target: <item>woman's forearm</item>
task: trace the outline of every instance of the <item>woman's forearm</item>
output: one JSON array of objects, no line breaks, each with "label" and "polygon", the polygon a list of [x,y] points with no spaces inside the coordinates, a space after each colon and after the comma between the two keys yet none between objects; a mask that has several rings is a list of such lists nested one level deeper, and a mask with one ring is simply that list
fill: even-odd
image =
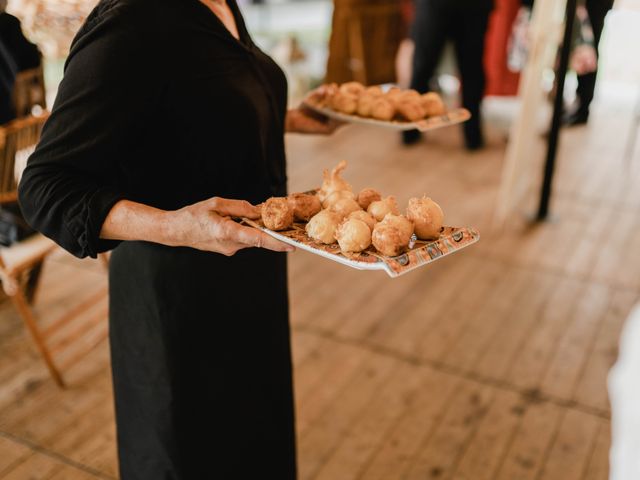
[{"label": "woman's forearm", "polygon": [[250,218],[255,219],[260,217],[260,209],[245,201],[215,197],[174,211],[167,211],[123,199],[115,204],[104,221],[100,235],[102,239],[113,240],[145,241],[171,246],[181,246],[231,255],[243,248],[259,247],[282,252],[295,250],[288,245],[278,241],[259,230],[238,224],[233,218]]},{"label": "woman's forearm", "polygon": [[111,209],[102,226],[100,237],[107,240],[117,240],[146,241],[168,245],[175,245],[172,231],[169,212],[128,200],[121,200]]}]

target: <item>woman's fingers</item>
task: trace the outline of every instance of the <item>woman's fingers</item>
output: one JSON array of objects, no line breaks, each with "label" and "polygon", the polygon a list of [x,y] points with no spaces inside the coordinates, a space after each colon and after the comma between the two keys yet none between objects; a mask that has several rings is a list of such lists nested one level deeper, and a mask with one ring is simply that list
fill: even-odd
[{"label": "woman's fingers", "polygon": [[214,197],[204,202],[207,208],[214,211],[222,216],[227,216],[231,217],[257,219],[261,217],[261,209],[244,200],[227,199],[218,197]]},{"label": "woman's fingers", "polygon": [[263,248],[279,252],[291,252],[296,251],[294,247],[278,240],[257,229],[236,224],[231,228],[232,230],[232,236],[231,240],[235,241],[247,247]]}]

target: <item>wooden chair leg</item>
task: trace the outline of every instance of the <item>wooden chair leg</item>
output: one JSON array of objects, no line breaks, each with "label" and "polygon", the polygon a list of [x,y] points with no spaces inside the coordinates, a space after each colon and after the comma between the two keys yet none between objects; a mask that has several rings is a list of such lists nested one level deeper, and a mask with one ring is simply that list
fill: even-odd
[{"label": "wooden chair leg", "polygon": [[15,295],[11,296],[12,301],[27,327],[51,375],[56,383],[60,388],[64,388],[65,384],[61,374],[55,365],[38,327],[32,312],[22,291],[18,291]]}]

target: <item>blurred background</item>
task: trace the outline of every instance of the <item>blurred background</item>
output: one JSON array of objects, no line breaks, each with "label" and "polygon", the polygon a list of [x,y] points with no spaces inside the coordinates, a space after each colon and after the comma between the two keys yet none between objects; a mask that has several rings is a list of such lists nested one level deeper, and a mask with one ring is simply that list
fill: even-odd
[{"label": "blurred background", "polygon": [[[278,62],[288,76],[290,104],[296,107],[310,90],[326,82],[400,85],[405,88],[421,83],[440,93],[449,107],[477,108],[473,128],[451,127],[413,136],[365,125],[348,125],[330,137],[287,136],[289,191],[305,191],[320,185],[323,170],[347,159],[346,179],[357,189],[371,187],[396,196],[403,210],[408,198],[428,194],[443,207],[446,225],[476,227],[483,238],[476,246],[395,280],[380,273],[355,271],[299,250],[289,259],[300,479],[639,480],[640,439],[640,339],[632,311],[640,296],[640,132],[640,0],[582,1],[569,15],[575,27],[566,48],[568,64],[555,129],[552,120],[559,85],[567,2],[560,0],[496,0],[489,14],[468,1],[454,14],[441,49],[434,42],[433,11],[421,10],[430,0],[238,0],[255,42]],[[9,0],[4,14],[19,20],[21,53],[7,52],[16,87],[4,95],[10,115],[0,132],[2,163],[0,276],[5,292],[0,303],[0,479],[116,479],[117,467],[107,332],[107,259],[77,260],[21,226],[15,208],[15,170],[24,164],[38,137],[42,113],[52,108],[71,41],[96,2],[91,0]],[[59,389],[49,372],[59,371],[67,387]],[[2,28],[16,25],[8,16]]]}]

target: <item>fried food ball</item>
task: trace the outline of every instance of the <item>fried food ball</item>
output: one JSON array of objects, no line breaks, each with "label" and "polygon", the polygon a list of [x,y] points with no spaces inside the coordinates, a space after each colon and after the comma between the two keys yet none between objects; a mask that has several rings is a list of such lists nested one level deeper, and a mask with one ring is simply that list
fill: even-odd
[{"label": "fried food ball", "polygon": [[410,239],[406,237],[401,230],[395,226],[388,223],[381,222],[376,224],[372,233],[372,244],[381,254],[392,257],[397,256],[404,252],[407,249]]},{"label": "fried food ball", "polygon": [[367,208],[367,212],[373,216],[376,221],[381,222],[388,213],[391,213],[396,215],[400,214],[396,200],[394,196],[390,196],[381,200],[372,202]]},{"label": "fried food ball", "polygon": [[385,98],[393,103],[398,100],[399,100],[403,93],[403,92],[404,91],[397,87],[391,87],[385,94]]},{"label": "fried food ball", "polygon": [[439,238],[440,232],[442,228],[444,215],[440,206],[430,198],[425,196],[421,198],[410,198],[407,210],[407,218],[414,222],[414,228],[417,238],[424,240],[431,240]]},{"label": "fried food ball", "polygon": [[294,217],[294,211],[288,199],[283,197],[272,197],[265,202],[262,207],[262,220],[266,228],[276,231],[284,230],[289,228],[292,226]]},{"label": "fried food ball", "polygon": [[378,120],[386,121],[390,121],[394,116],[396,111],[393,102],[385,97],[378,97],[374,102],[372,106],[371,113],[371,117],[372,117]]},{"label": "fried food ball", "polygon": [[360,205],[352,198],[341,198],[333,204],[331,206],[329,209],[339,215],[342,220],[344,218],[353,212],[357,211],[361,209]]},{"label": "fried food ball", "polygon": [[348,190],[340,190],[332,192],[328,197],[327,196],[322,204],[323,208],[330,208],[339,201],[345,199],[355,199],[355,194]]},{"label": "fried food ball", "polygon": [[364,94],[372,96],[377,97],[383,96],[384,94],[383,90],[378,86],[370,86],[365,89]]},{"label": "fried food ball", "polygon": [[361,190],[357,196],[357,200],[362,209],[366,210],[372,202],[381,200],[381,194],[374,189],[370,188],[366,188]]},{"label": "fried food ball", "polygon": [[323,208],[317,195],[301,193],[295,193],[288,196],[288,199],[293,209],[294,219],[299,221],[306,222]]},{"label": "fried food ball", "polygon": [[356,96],[362,93],[366,89],[360,82],[353,81],[342,84],[339,88],[340,92],[343,93]]},{"label": "fried food ball", "polygon": [[341,173],[347,166],[347,162],[343,160],[329,173],[329,170],[324,170],[323,175],[324,178],[322,186],[318,192],[318,196],[321,202],[324,202],[333,192],[345,190],[351,192],[352,192],[352,188],[350,184],[341,178]]},{"label": "fried food ball", "polygon": [[369,227],[371,231],[372,231],[376,224],[376,220],[368,213],[363,210],[358,210],[349,214],[347,218],[350,219],[357,219],[362,221],[366,223]]},{"label": "fried food ball", "polygon": [[319,99],[318,103],[323,106],[327,106],[331,107],[333,98],[339,90],[337,83],[330,83],[324,85],[324,95]]},{"label": "fried food ball", "polygon": [[371,116],[373,107],[377,97],[366,93],[363,93],[358,99],[357,114],[362,117],[366,118]]},{"label": "fried food ball", "polygon": [[386,215],[381,223],[391,225],[399,229],[403,236],[410,239],[414,233],[414,226],[413,222],[404,216],[400,215],[395,215],[391,213]]},{"label": "fried food ball", "polygon": [[402,100],[396,103],[396,108],[397,114],[402,118],[410,122],[414,122],[425,118],[426,112],[421,103],[419,98],[416,100]]},{"label": "fried food ball", "polygon": [[437,93],[433,92],[428,92],[422,96],[422,105],[425,111],[425,116],[429,117],[433,116],[437,116],[446,114],[446,107],[441,97]]},{"label": "fried food ball", "polygon": [[350,218],[341,223],[335,233],[335,236],[342,252],[345,253],[358,253],[363,251],[371,245],[372,233],[367,224],[361,220]]},{"label": "fried food ball", "polygon": [[323,210],[310,219],[305,228],[308,236],[317,241],[328,245],[336,242],[335,233],[341,221],[341,219],[338,214],[329,210]]},{"label": "fried food ball", "polygon": [[339,91],[334,95],[332,97],[330,106],[335,110],[342,113],[349,114],[353,114],[357,111],[358,105],[358,96],[340,91]]},{"label": "fried food ball", "polygon": [[421,94],[415,90],[411,89],[407,90],[403,90],[398,96],[398,102],[411,101],[415,101],[420,102],[421,100]]}]

